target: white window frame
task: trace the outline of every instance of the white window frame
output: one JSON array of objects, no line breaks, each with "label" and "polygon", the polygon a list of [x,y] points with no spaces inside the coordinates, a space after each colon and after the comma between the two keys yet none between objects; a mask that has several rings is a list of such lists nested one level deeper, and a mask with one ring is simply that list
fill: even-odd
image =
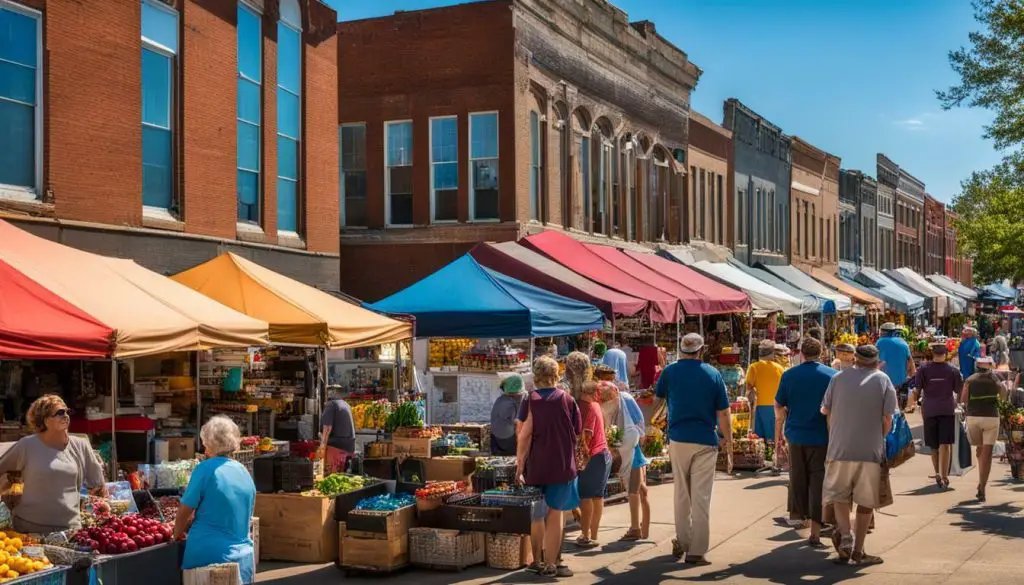
[{"label": "white window frame", "polygon": [[[175,116],[178,105],[179,75],[180,62],[178,52],[140,34],[140,41],[143,49],[147,49],[171,59],[173,64],[171,75],[171,99],[169,104],[168,121],[168,126],[172,139],[172,180],[176,181],[179,176],[176,168],[177,162],[175,155],[175,142],[176,135]],[[168,221],[181,221],[170,210],[155,206],[143,205],[143,215],[150,218]],[[176,16],[180,28],[182,15],[175,9],[161,2],[154,0],[142,0],[142,3],[146,4],[153,8]],[[173,206],[175,198],[178,194],[172,185],[171,201]],[[148,125],[152,127],[163,129],[157,126]],[[179,207],[179,213],[183,211]],[[142,125],[146,125],[143,121]]]},{"label": "white window frame", "polygon": [[0,7],[23,15],[35,20],[36,26],[36,57],[35,88],[36,96],[34,110],[34,185],[30,187],[22,185],[12,185],[0,183],[0,198],[28,202],[39,202],[42,194],[44,145],[43,120],[43,110],[45,102],[43,92],[43,69],[45,65],[43,47],[43,16],[41,12],[7,0],[0,0]]},{"label": "white window frame", "polygon": [[[450,220],[439,220],[435,219],[435,215],[436,195],[434,183],[435,169],[436,164],[450,164],[454,162],[457,166],[459,161],[458,146],[458,115],[445,115],[441,116],[435,116],[428,118],[429,161],[430,169],[430,223],[435,224],[447,224],[458,223],[458,217]],[[455,120],[456,128],[456,156],[454,161],[447,161],[435,163],[433,149],[433,122],[436,120]],[[456,185],[456,191],[458,191],[458,185]]]},{"label": "white window frame", "polygon": [[[298,69],[299,87],[297,95],[299,112],[297,134],[294,139],[296,143],[296,176],[295,181],[296,189],[295,198],[296,230],[276,230],[279,236],[297,238],[301,237],[297,231],[303,226],[303,213],[304,209],[302,193],[303,178],[303,136],[304,100],[302,84],[303,74],[303,31],[301,27],[301,21],[296,23],[288,19],[285,11],[281,9],[278,23],[298,33],[299,41],[299,57],[297,65]],[[284,178],[279,175],[280,165],[280,159],[278,159],[278,165],[275,171],[275,180]],[[293,92],[275,83],[275,89],[291,93]],[[278,130],[275,134],[292,140],[291,136],[282,134]],[[301,10],[296,1],[295,7]],[[281,128],[278,123],[277,129]]]},{"label": "white window frame", "polygon": [[[391,223],[391,201],[390,168],[388,163],[389,141],[389,136],[388,129],[392,125],[409,123],[413,132],[415,132],[415,127],[411,118],[409,119],[391,120],[385,121],[383,125],[384,136],[383,146],[385,211],[385,226],[389,227],[402,228],[413,227],[413,223],[405,224],[397,224]],[[412,141],[410,148],[409,166],[414,169],[414,152],[415,136],[411,135]],[[413,199],[415,199],[415,184],[413,187]]]},{"label": "white window frame", "polygon": [[[363,128],[364,144],[364,160],[367,160],[366,143],[366,132],[367,124],[363,122],[348,123],[340,124],[338,134],[339,156],[339,177],[340,211],[339,215],[340,219],[340,226],[344,228],[354,228],[363,229],[367,226],[346,226],[347,219],[345,213],[346,194],[345,191],[345,168],[343,162],[343,131],[347,128]],[[368,192],[364,198],[368,199]],[[368,172],[365,168],[363,172]]]},{"label": "white window frame", "polygon": [[[263,183],[265,178],[262,165],[263,159],[264,146],[262,137],[264,128],[264,120],[263,109],[265,104],[263,98],[263,79],[262,70],[265,65],[262,39],[264,34],[262,18],[263,14],[261,10],[253,4],[244,0],[240,0],[239,7],[247,9],[254,13],[258,18],[260,36],[259,51],[261,74],[259,82],[242,75],[240,66],[236,64],[236,85],[239,78],[256,84],[260,91],[260,121],[258,126],[260,139],[258,143],[257,162],[257,198],[260,208],[258,221],[254,223],[240,221],[237,216],[237,199],[236,202],[236,228],[248,231],[262,231],[262,227],[266,218]],[[238,118],[237,103],[236,104],[236,122],[250,123]],[[236,152],[236,170],[247,170],[238,166]],[[236,200],[238,195],[236,191]]]},{"label": "white window frame", "polygon": [[[469,181],[468,189],[469,197],[469,221],[475,223],[500,223],[501,182],[500,165],[500,112],[497,110],[471,112],[468,114],[467,133],[468,143],[467,153]],[[475,199],[474,166],[473,164],[475,160],[472,155],[472,134],[473,120],[474,116],[494,114],[498,121],[495,126],[496,134],[495,138],[496,142],[496,148],[495,157],[487,157],[498,160],[499,170],[498,196],[499,198],[499,218],[491,218],[477,219],[475,215]]]}]

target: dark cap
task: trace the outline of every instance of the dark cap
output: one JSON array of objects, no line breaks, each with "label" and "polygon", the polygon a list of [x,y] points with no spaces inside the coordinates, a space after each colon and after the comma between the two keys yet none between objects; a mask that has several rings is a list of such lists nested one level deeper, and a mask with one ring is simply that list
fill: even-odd
[{"label": "dark cap", "polygon": [[943,355],[948,353],[948,349],[945,343],[933,343],[929,345],[933,354]]},{"label": "dark cap", "polygon": [[875,345],[865,344],[866,345],[861,345],[856,348],[856,354],[857,358],[866,363],[871,364],[877,362],[879,355],[879,351]]}]

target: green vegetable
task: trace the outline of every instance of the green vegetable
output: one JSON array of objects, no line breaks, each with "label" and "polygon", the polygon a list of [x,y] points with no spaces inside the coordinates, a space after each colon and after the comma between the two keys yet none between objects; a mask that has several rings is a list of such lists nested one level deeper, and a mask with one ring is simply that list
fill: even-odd
[{"label": "green vegetable", "polygon": [[423,427],[424,423],[414,402],[410,401],[406,401],[394,408],[388,416],[385,425],[385,432],[392,432],[401,427]]},{"label": "green vegetable", "polygon": [[331,497],[363,488],[369,483],[369,478],[339,473],[334,473],[315,483],[314,488],[325,496]]}]

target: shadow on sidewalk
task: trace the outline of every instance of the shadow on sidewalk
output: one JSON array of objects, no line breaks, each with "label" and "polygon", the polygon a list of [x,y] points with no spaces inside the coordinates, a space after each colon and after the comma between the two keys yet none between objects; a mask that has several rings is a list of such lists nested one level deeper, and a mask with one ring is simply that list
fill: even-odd
[{"label": "shadow on sidewalk", "polygon": [[967,506],[959,505],[949,509],[949,513],[959,515],[963,520],[950,524],[959,528],[963,531],[975,531],[990,535],[1008,538],[1024,538],[1024,516],[1019,515],[1024,508],[1007,503],[995,506]]}]

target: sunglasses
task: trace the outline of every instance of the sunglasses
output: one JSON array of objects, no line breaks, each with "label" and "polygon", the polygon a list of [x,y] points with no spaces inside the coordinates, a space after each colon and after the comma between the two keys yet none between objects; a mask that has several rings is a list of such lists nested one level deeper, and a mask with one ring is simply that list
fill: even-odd
[{"label": "sunglasses", "polygon": [[63,409],[59,409],[53,412],[50,416],[53,417],[66,417],[70,416],[70,411],[64,407]]}]

